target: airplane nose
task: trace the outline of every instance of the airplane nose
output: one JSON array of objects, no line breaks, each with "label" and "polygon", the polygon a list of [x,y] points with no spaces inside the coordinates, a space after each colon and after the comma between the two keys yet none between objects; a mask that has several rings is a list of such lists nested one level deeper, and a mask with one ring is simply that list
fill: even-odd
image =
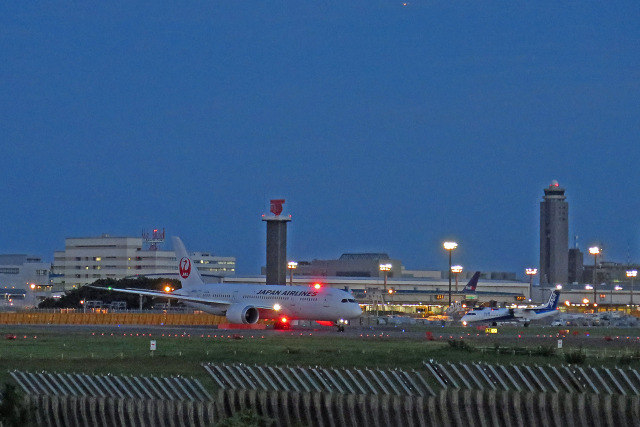
[{"label": "airplane nose", "polygon": [[360,306],[359,305],[355,305],[353,311],[353,317],[357,317],[361,315],[362,314],[362,310]]}]

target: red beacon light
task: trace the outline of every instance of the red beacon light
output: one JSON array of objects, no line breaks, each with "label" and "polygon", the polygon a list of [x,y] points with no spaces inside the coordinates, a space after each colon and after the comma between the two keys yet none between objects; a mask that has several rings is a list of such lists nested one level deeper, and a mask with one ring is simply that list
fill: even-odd
[{"label": "red beacon light", "polygon": [[283,317],[280,319],[281,323],[287,323],[288,321],[289,320],[285,317]]},{"label": "red beacon light", "polygon": [[314,288],[318,290],[321,289],[322,285],[319,283],[315,283],[313,286]]}]

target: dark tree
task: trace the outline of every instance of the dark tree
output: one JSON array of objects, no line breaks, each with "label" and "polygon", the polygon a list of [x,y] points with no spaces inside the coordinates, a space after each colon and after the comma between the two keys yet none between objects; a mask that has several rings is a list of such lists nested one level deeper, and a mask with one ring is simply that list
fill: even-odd
[{"label": "dark tree", "polygon": [[[82,308],[81,301],[102,301],[105,305],[115,301],[125,301],[128,308],[139,308],[139,295],[120,293],[111,291],[92,288],[88,286],[83,287],[65,292],[65,295],[58,299],[48,298],[39,304],[38,308],[74,308],[78,309]],[[175,289],[179,289],[181,286],[179,280],[165,279],[160,278],[152,279],[141,277],[140,278],[115,280],[111,279],[102,279],[95,282],[90,286],[110,288],[135,288],[149,290],[156,290],[161,291],[168,284]],[[146,297],[143,306],[146,309],[151,308],[151,299]]]},{"label": "dark tree", "polygon": [[35,425],[33,422],[33,414],[36,409],[27,404],[15,385],[6,382],[4,389],[0,394],[0,424],[4,427],[23,427]]}]

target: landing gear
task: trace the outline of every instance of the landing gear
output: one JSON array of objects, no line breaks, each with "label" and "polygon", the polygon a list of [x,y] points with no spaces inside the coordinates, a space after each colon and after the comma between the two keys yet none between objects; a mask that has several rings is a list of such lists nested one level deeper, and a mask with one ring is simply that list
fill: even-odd
[{"label": "landing gear", "polygon": [[348,324],[348,321],[341,319],[335,322],[335,323],[337,327],[337,331],[340,332],[344,332],[345,330],[345,324]]},{"label": "landing gear", "polygon": [[288,321],[284,321],[278,320],[274,323],[274,329],[277,330],[289,330],[291,327],[290,323]]},{"label": "landing gear", "polygon": [[340,332],[344,332],[345,330],[344,325],[340,324],[342,325],[338,325],[337,327],[337,331]]},{"label": "landing gear", "polygon": [[529,327],[530,323],[531,322],[525,322],[524,325],[524,327]]}]

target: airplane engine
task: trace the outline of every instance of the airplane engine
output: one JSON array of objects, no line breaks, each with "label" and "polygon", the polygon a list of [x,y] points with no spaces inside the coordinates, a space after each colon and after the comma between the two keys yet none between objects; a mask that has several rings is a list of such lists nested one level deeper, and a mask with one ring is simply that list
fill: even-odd
[{"label": "airplane engine", "polygon": [[232,304],[228,309],[226,313],[226,317],[229,322],[237,324],[254,324],[258,321],[259,317],[259,311],[255,307],[249,306],[245,306],[238,304]]}]

